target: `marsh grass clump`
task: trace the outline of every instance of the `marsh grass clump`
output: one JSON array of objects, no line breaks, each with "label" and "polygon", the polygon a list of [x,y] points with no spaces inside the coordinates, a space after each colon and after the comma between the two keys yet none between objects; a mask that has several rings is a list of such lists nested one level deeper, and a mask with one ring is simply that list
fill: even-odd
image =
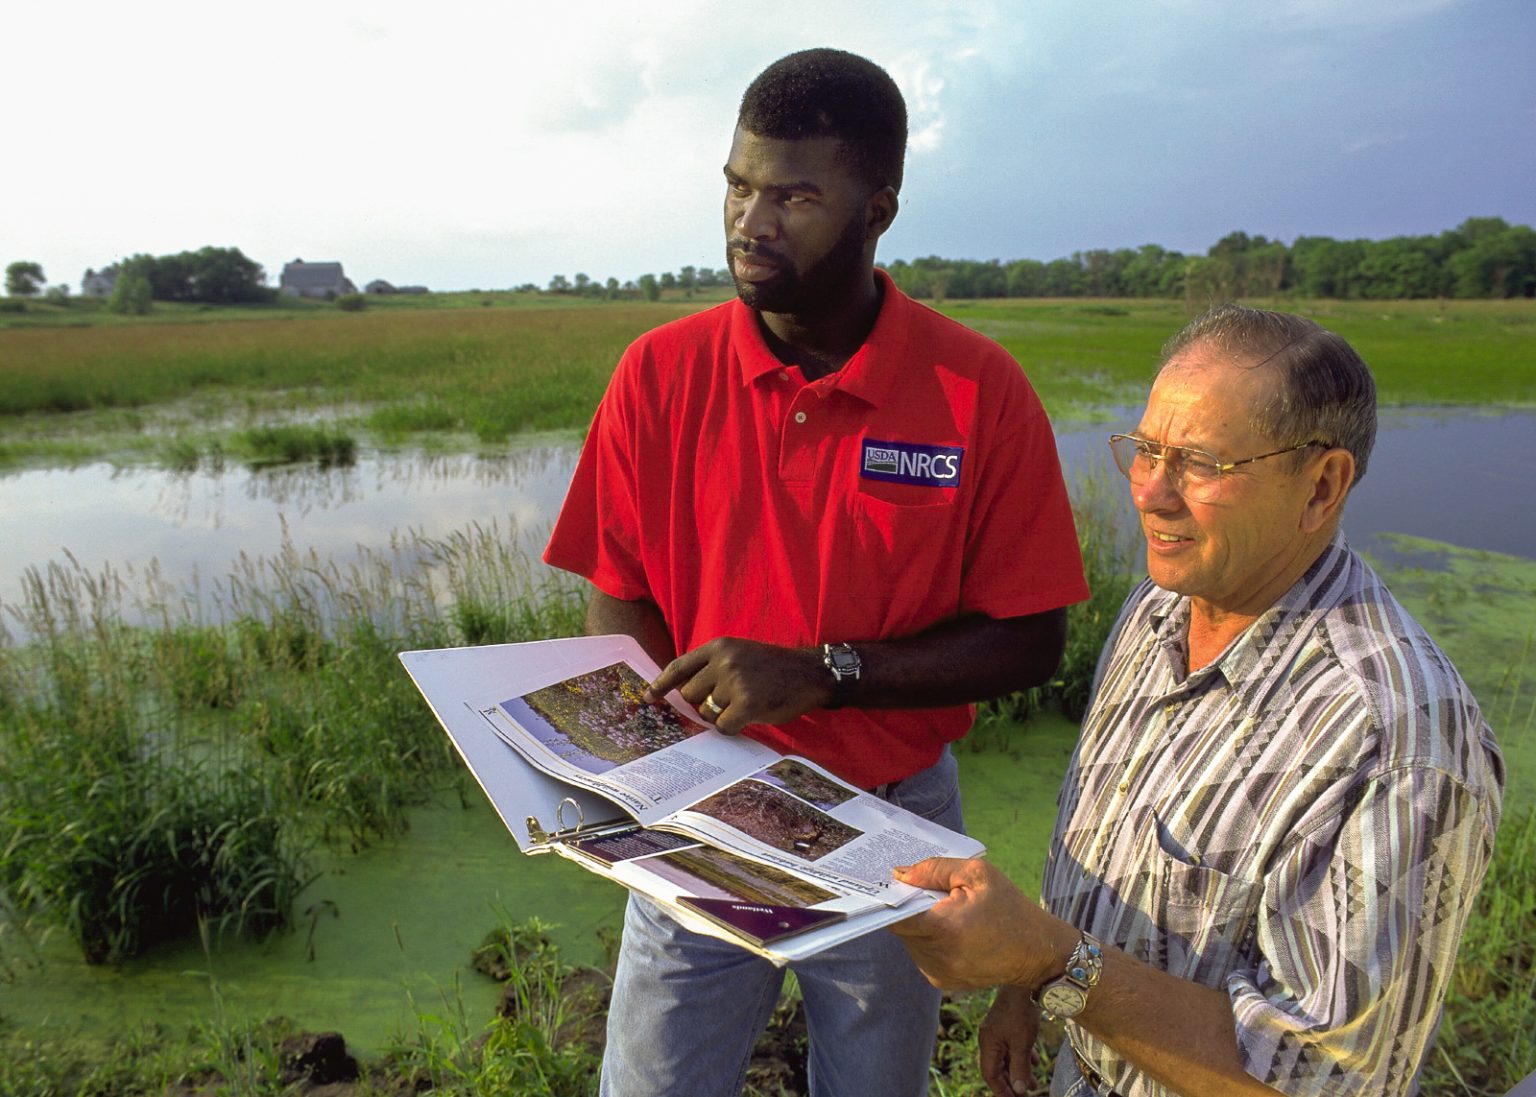
[{"label": "marsh grass clump", "polygon": [[354,437],[332,428],[308,424],[285,424],[252,428],[239,433],[233,441],[236,451],[244,454],[252,465],[290,464],[313,462],[324,468],[352,466],[356,461],[357,443]]},{"label": "marsh grass clump", "polygon": [[1099,656],[1137,576],[1136,536],[1128,537],[1120,503],[1125,488],[1119,478],[1100,465],[1073,483],[1073,509],[1084,567],[1090,589],[1090,599],[1070,608],[1067,641],[1058,672],[1044,689],[1070,720],[1079,721],[1086,710]]},{"label": "marsh grass clump", "polygon": [[151,944],[190,935],[201,923],[257,935],[288,926],[292,901],[306,880],[258,781],[245,774],[230,774],[210,784],[204,774],[171,766],[129,766],[82,786],[58,790],[52,806],[70,815],[53,821],[53,841],[46,839],[47,826],[33,828],[34,848],[19,849],[29,870],[9,885],[25,904],[64,910],[64,925],[88,963],[114,962],[137,954]]},{"label": "marsh grass clump", "polygon": [[433,400],[424,402],[393,404],[376,409],[367,416],[366,423],[370,429],[389,439],[400,438],[423,432],[452,432],[463,426],[459,413],[441,401]]},{"label": "marsh grass clump", "polygon": [[457,774],[454,752],[397,661],[403,649],[575,634],[580,629],[582,598],[575,582],[536,582],[527,558],[495,524],[470,527],[440,541],[411,534],[346,566],[286,546],[275,557],[242,558],[229,576],[196,594],[167,588],[153,568],[143,575],[88,571],[73,559],[27,573],[22,604],[8,608],[26,642],[0,644],[0,918],[67,929],[89,963],[116,962],[160,940],[208,928],[257,935],[291,927],[293,899],[310,880],[309,857],[319,847],[359,848],[406,829],[408,812]]},{"label": "marsh grass clump", "polygon": [[149,632],[146,637],[151,657],[165,683],[168,695],[178,707],[187,710],[210,709],[231,709],[237,705],[245,693],[247,682],[241,671],[238,636],[229,630],[197,624],[189,624],[183,627]]},{"label": "marsh grass clump", "polygon": [[0,650],[0,689],[9,699],[0,712],[0,833],[7,835],[0,884],[18,914],[46,916],[62,924],[90,963],[112,962],[135,954],[157,940],[189,933],[202,921],[259,934],[286,925],[288,907],[302,880],[301,857],[277,820],[269,793],[256,775],[242,770],[229,746],[208,742],[176,714],[189,694],[207,698],[206,662],[183,661],[181,699],[166,683],[165,644],[122,622],[123,578],[110,571],[92,577],[77,565],[29,571],[24,586],[32,644]]},{"label": "marsh grass clump", "polygon": [[177,472],[191,472],[197,469],[201,461],[201,454],[196,444],[186,438],[176,437],[162,443],[159,452],[159,459],[164,466]]}]

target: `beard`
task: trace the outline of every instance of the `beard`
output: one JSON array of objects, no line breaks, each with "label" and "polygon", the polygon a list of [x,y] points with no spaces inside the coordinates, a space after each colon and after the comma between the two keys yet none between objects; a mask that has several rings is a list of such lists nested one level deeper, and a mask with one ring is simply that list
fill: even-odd
[{"label": "beard", "polygon": [[[862,210],[853,216],[826,253],[803,272],[796,270],[771,248],[758,246],[739,236],[728,240],[727,261],[739,300],[754,311],[798,315],[812,315],[836,305],[865,271],[866,227]],[[734,275],[734,254],[740,252],[759,254],[784,263],[772,279],[762,282],[745,282]]]}]

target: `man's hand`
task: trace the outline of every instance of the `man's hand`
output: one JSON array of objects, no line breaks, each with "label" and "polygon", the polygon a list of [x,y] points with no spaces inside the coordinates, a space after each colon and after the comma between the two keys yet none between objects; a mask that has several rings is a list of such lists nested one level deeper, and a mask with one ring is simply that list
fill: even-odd
[{"label": "man's hand", "polygon": [[1051,915],[1017,889],[1004,874],[986,861],[933,857],[908,868],[896,868],[895,875],[902,883],[950,893],[930,909],[890,927],[903,941],[917,966],[933,985],[951,989],[972,989],[1011,984],[1032,990],[1061,972],[1080,935],[1067,923]]},{"label": "man's hand", "polygon": [[1016,1097],[1030,1088],[1036,1057],[1035,1045],[1040,1022],[1040,1014],[1028,991],[1018,987],[1004,986],[999,989],[993,1004],[980,1027],[978,1035],[979,1062],[982,1075],[995,1097]]},{"label": "man's hand", "polygon": [[[1080,938],[1080,932],[1021,894],[1002,873],[984,861],[935,858],[895,872],[897,880],[949,894],[924,912],[889,927],[902,939],[920,970],[936,986],[957,988],[1000,987],[998,1000],[978,1036],[983,1075],[995,1096],[1012,1097],[1003,1080],[1014,1086],[1027,1077],[1028,1049],[1033,1046],[1035,1022],[1021,1010],[1034,1011],[1029,997],[1046,982],[1061,975]],[[1194,1097],[1276,1093],[1247,1073],[1239,1049],[1231,1001],[1225,989],[1199,985],[1154,967],[1115,948],[1106,948],[1100,986],[1076,1021],[1126,1060],[1166,1087]]]},{"label": "man's hand", "polygon": [[737,638],[723,637],[711,641],[671,661],[649,687],[645,699],[657,703],[674,688],[721,732],[736,734],[749,724],[781,724],[833,701],[833,679],[818,650],[788,648]]}]

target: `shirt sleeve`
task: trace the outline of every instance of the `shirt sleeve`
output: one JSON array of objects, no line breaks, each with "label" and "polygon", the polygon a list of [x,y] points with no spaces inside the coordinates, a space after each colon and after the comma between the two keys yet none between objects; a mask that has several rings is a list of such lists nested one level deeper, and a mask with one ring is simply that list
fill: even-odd
[{"label": "shirt sleeve", "polygon": [[583,576],[608,595],[625,600],[651,597],[642,558],[634,442],[630,424],[634,415],[632,377],[638,367],[633,346],[621,361],[594,416],[567,494],[542,558],[547,564]]},{"label": "shirt sleeve", "polygon": [[1235,970],[1228,979],[1241,1055],[1250,1074],[1284,1093],[1299,1095],[1408,1093],[1436,1029],[1462,930],[1491,856],[1493,831],[1484,799],[1450,774],[1422,765],[1386,772],[1351,790],[1334,825],[1325,824],[1296,841],[1267,880],[1259,917],[1256,966]]}]

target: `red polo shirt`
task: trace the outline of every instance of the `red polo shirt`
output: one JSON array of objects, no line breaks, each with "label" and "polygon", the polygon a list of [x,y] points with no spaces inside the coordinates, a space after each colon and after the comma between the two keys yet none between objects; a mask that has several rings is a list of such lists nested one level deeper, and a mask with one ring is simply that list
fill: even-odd
[{"label": "red polo shirt", "polygon": [[[1059,608],[1087,597],[1071,512],[1049,422],[1017,363],[999,345],[902,295],[882,272],[882,311],[865,345],[836,373],[812,382],[774,358],[762,336],[757,315],[736,300],[655,329],[626,350],[597,412],[544,560],[581,575],[614,598],[655,602],[681,652],[726,635],[790,646],[902,638],[968,611],[1004,619]],[[856,785],[871,787],[911,775],[936,761],[944,743],[967,733],[975,711],[965,705],[923,710],[817,710],[781,726],[752,726],[746,733],[780,750],[810,757]]]}]

